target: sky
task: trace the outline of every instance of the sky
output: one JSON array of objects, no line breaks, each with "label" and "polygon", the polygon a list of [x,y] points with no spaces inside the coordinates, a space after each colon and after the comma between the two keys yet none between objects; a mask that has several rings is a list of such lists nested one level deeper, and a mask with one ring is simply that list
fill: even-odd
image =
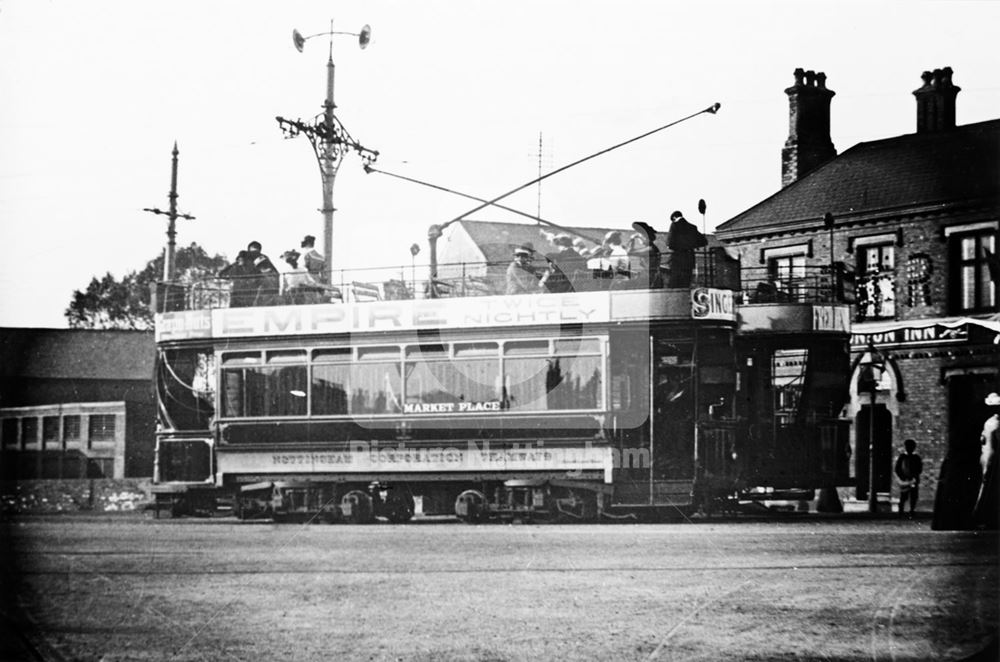
[{"label": "sky", "polygon": [[[231,258],[253,239],[274,259],[312,233],[322,245],[322,190],[317,162],[306,138],[285,139],[274,117],[309,120],[322,111],[330,38],[310,38],[300,54],[292,44],[293,28],[306,35],[330,31],[355,33],[370,24],[373,37],[365,50],[348,34],[332,37],[337,115],[356,141],[379,152],[378,169],[490,199],[559,167],[720,103],[717,115],[703,114],[554,175],[502,202],[561,225],[623,227],[638,219],[664,229],[674,208],[711,229],[780,189],[780,153],[788,133],[788,98],[795,68],[825,72],[832,91],[831,138],[839,153],[860,142],[914,132],[920,72],[950,65],[957,86],[957,124],[1000,118],[1000,52],[995,47],[1000,1],[687,2],[618,0],[379,0],[334,2],[39,0],[0,1],[0,327],[66,327],[64,312],[75,290],[108,271],[117,277],[141,268],[164,249],[167,220],[142,208],[168,209],[172,145],[179,145],[178,211],[196,218],[177,221],[177,245],[193,243]],[[411,265],[410,245],[423,247],[416,264],[427,258],[427,227],[465,214],[478,203],[386,175],[365,173],[354,152],[342,162],[334,187],[334,268]],[[524,218],[491,208],[472,213],[471,219],[522,222]],[[700,198],[708,203],[704,220],[695,211]]]}]

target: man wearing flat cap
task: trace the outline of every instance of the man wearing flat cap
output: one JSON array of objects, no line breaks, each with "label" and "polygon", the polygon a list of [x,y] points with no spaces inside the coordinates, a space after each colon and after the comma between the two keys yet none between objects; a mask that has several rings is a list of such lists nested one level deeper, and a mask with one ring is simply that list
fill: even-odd
[{"label": "man wearing flat cap", "polygon": [[539,277],[532,263],[534,248],[530,242],[514,247],[514,257],[506,272],[506,294],[539,293]]}]

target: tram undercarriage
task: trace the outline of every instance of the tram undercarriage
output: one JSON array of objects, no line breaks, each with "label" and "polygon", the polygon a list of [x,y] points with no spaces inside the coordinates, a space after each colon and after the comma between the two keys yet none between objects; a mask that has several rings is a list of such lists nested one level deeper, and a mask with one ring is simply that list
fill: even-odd
[{"label": "tram undercarriage", "polygon": [[411,484],[403,482],[341,483],[297,479],[275,480],[240,485],[232,496],[233,514],[240,520],[268,519],[277,522],[297,522],[369,524],[378,522],[405,523],[417,516],[424,519],[450,517],[472,524],[492,522],[551,523],[636,521],[663,521],[688,518],[697,514],[730,513],[738,511],[739,503],[758,499],[803,498],[804,491],[707,491],[691,480],[654,481],[640,485],[618,484],[560,479],[503,479],[468,482]]}]

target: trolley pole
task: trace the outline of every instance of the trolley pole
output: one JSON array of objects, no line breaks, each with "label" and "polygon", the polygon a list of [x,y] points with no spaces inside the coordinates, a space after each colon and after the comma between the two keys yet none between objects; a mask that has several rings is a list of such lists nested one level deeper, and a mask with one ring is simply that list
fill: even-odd
[{"label": "trolley pole", "polygon": [[168,226],[166,234],[168,239],[164,255],[164,263],[163,280],[170,283],[175,277],[176,227],[176,220],[180,218],[194,220],[194,216],[177,213],[177,200],[178,196],[177,189],[178,160],[179,152],[176,140],[172,152],[171,187],[168,195],[169,205],[169,211],[163,211],[157,208],[146,208],[142,210],[155,214],[168,216]]},{"label": "trolley pole", "polygon": [[335,209],[333,203],[333,189],[336,176],[345,154],[353,148],[362,158],[364,165],[373,164],[378,155],[377,151],[367,149],[353,139],[335,115],[334,88],[335,68],[332,56],[333,34],[346,34],[358,36],[361,49],[366,47],[370,38],[370,28],[365,25],[360,33],[334,32],[332,19],[330,31],[304,37],[297,30],[293,31],[293,44],[301,52],[306,41],[313,37],[327,35],[331,38],[327,65],[327,89],[322,112],[310,121],[292,120],[281,117],[275,117],[286,139],[303,134],[309,140],[318,163],[322,185],[323,206],[320,210],[323,217],[323,246],[325,263],[324,278],[327,283],[332,282],[333,218]]}]

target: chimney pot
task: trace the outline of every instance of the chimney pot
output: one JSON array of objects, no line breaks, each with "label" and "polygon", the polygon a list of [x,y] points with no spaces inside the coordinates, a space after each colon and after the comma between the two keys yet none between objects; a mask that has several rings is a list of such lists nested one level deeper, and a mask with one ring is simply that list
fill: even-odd
[{"label": "chimney pot", "polygon": [[960,88],[952,84],[952,78],[953,70],[949,67],[935,69],[931,72],[926,71],[921,74],[923,85],[913,93],[916,98],[917,106],[917,133],[947,130],[955,127],[955,100]]},{"label": "chimney pot", "polygon": [[826,88],[826,73],[796,68],[793,73],[796,83],[784,91],[789,96],[789,135],[782,150],[782,187],[787,186],[836,155],[836,150],[830,138],[830,102],[835,93]]}]

